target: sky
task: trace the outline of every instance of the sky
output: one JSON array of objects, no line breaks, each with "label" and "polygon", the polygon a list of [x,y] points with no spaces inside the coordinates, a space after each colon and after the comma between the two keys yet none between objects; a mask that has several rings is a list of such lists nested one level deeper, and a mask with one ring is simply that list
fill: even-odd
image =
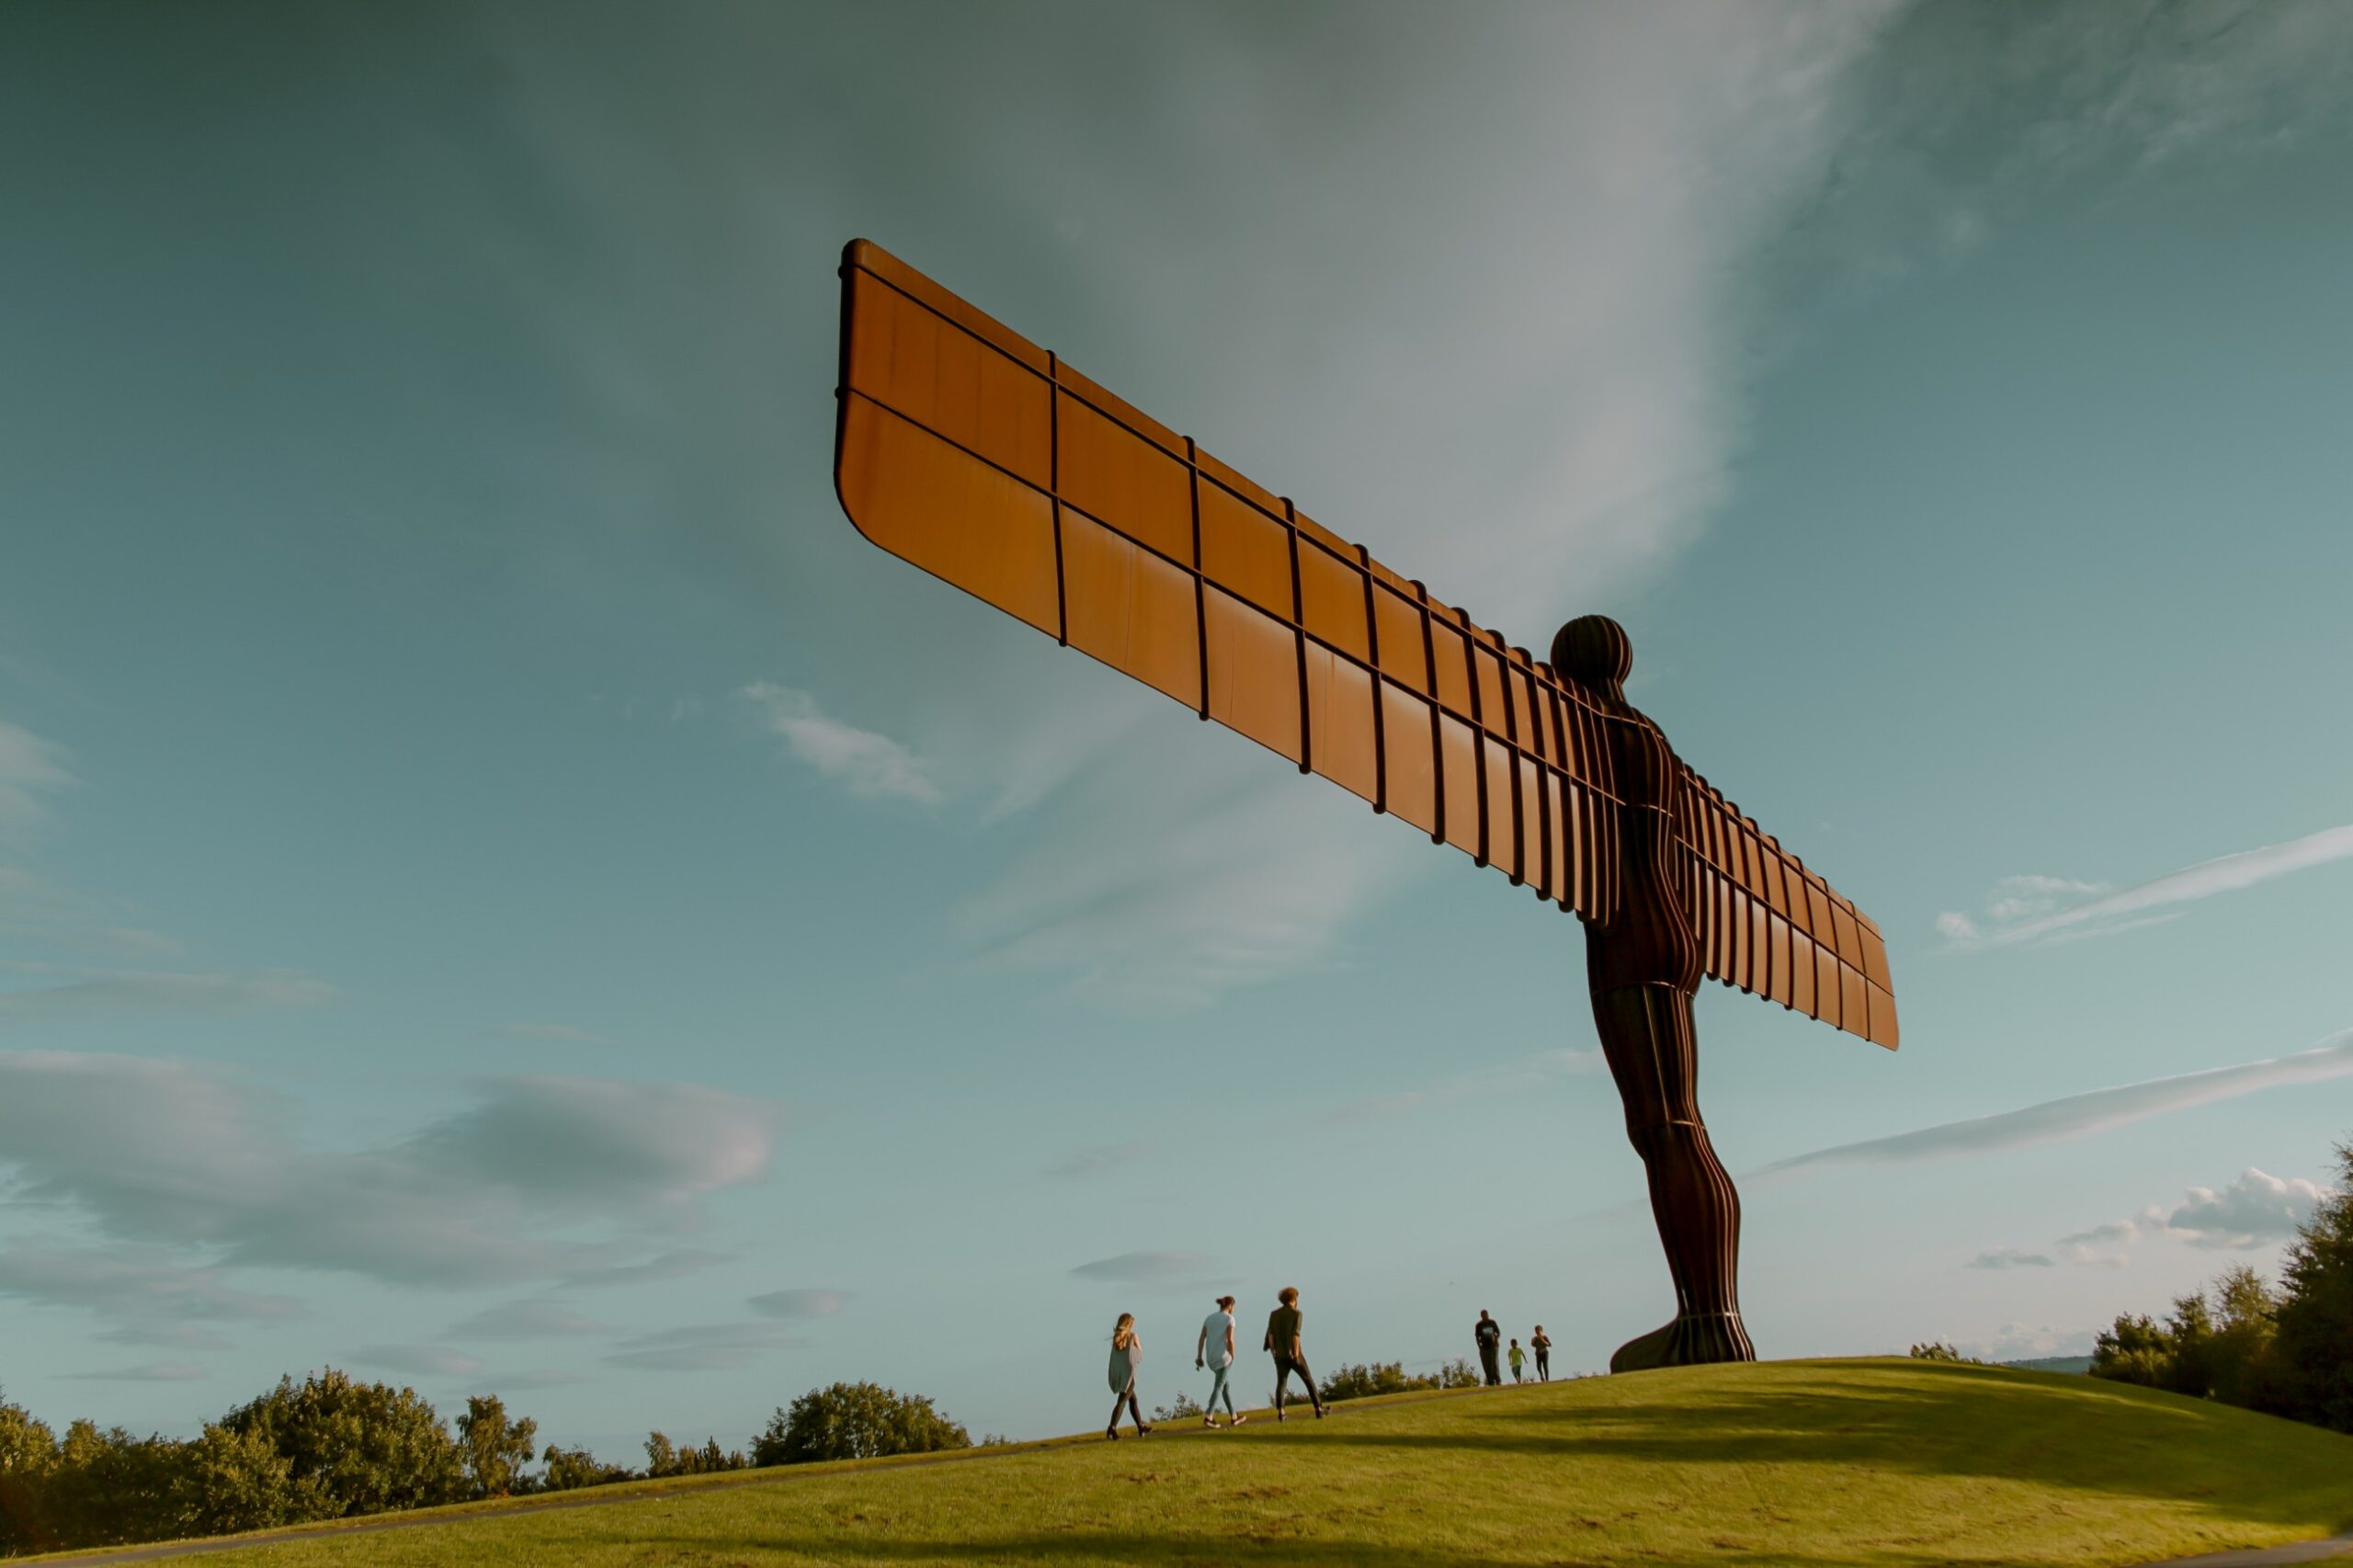
[{"label": "sky", "polygon": [[2059,1355],[2243,1261],[2268,1270],[2353,1135],[2353,616],[2345,365],[2353,361],[2353,17],[2336,6],[404,6],[18,4],[0,18],[0,1385],[40,1415],[188,1434],[288,1373],[330,1365],[420,1388],[446,1412],[491,1389],[554,1439],[628,1460],[649,1428],[740,1444],[805,1389],[860,1378],[933,1396],[977,1436],[1086,1428],[1114,1316],[1139,1314],[1147,1407],[1192,1391],[1191,1338],[1212,1296],[1300,1288],[1314,1364],[1466,1356],[1481,1308],[1586,1371],[1668,1312],[1667,1278],[1586,1010],[1580,932],[1557,910],[863,542],[831,493],[839,248],[870,237],[1525,646],[1596,610],[1630,628],[1637,701],[1694,765],[1882,926],[1905,1025],[1893,1055],[1712,983],[1699,997],[1702,1106],[1745,1200],[1743,1305],[1762,1355],[1881,1353],[1935,1337],[1991,1357]]}]

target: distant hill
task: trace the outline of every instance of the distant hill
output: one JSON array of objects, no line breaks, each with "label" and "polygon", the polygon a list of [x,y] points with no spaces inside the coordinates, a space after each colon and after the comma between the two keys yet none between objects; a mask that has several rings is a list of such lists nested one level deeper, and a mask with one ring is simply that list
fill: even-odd
[{"label": "distant hill", "polygon": [[[1897,1358],[1692,1368],[1488,1390],[1344,1402],[1324,1421],[1257,1412],[1242,1430],[1208,1432],[1173,1421],[1144,1440],[1092,1437],[967,1451],[938,1460],[880,1460],[749,1471],[456,1508],[430,1523],[395,1517],[235,1540],[202,1568],[449,1568],[546,1562],[578,1568],[750,1562],[862,1568],[1093,1568],[1240,1562],[1270,1568],[1534,1568],[1553,1564],[1742,1563],[1749,1568],[1945,1562],[2083,1568],[2323,1537],[2347,1524],[2353,1438],[2222,1405],[2097,1380]],[[1076,1380],[1071,1392],[1091,1415],[1098,1385]]]},{"label": "distant hill", "polygon": [[2094,1358],[2087,1356],[2032,1358],[2008,1361],[1999,1364],[2006,1367],[2020,1369],[2061,1374],[2087,1375]]}]

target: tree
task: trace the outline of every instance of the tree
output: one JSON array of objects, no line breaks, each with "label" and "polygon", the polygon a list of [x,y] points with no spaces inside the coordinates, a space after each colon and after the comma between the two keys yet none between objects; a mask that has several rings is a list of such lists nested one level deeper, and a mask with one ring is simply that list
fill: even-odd
[{"label": "tree", "polygon": [[178,1504],[176,1533],[198,1535],[232,1533],[335,1517],[341,1510],[315,1476],[296,1481],[290,1458],[278,1451],[267,1432],[256,1427],[237,1431],[219,1424],[207,1424],[199,1437],[180,1449],[176,1489]]},{"label": "tree", "polygon": [[45,1518],[47,1484],[60,1460],[53,1429],[32,1416],[22,1406],[0,1398],[0,1551],[14,1553],[47,1549],[58,1544]]},{"label": "tree", "polygon": [[459,1449],[477,1497],[505,1496],[519,1489],[528,1490],[529,1479],[521,1471],[533,1460],[536,1422],[530,1418],[509,1421],[501,1399],[493,1394],[469,1396],[466,1412],[456,1419]]},{"label": "tree", "polygon": [[1940,1341],[1932,1341],[1923,1344],[1913,1344],[1908,1352],[1910,1358],[1929,1361],[1970,1365],[1985,1365],[1980,1358],[1962,1356],[1952,1345]]},{"label": "tree", "polygon": [[[1180,1391],[1176,1396],[1173,1404],[1156,1407],[1153,1414],[1154,1423],[1169,1423],[1202,1417],[1207,1414],[1201,1405],[1188,1393]],[[985,1437],[980,1446],[991,1446]]]},{"label": "tree", "polygon": [[2281,1414],[2353,1434],[2353,1142],[2336,1149],[2340,1168],[2336,1189],[2319,1203],[2290,1248],[2284,1264],[2282,1288],[2274,1320],[2274,1360],[2280,1375],[2272,1395]]},{"label": "tree", "polygon": [[638,1478],[635,1472],[625,1467],[600,1462],[585,1447],[565,1449],[551,1443],[541,1456],[543,1473],[540,1483],[546,1491],[563,1491],[611,1483]]},{"label": "tree", "polygon": [[220,1424],[233,1434],[260,1433],[289,1462],[292,1481],[312,1483],[335,1505],[336,1517],[462,1501],[469,1490],[463,1459],[431,1404],[410,1389],[357,1382],[338,1369],[325,1369],[298,1384],[286,1376],[275,1390],[227,1414]]},{"label": "tree", "polygon": [[2090,1376],[2154,1388],[2168,1388],[2173,1368],[2173,1347],[2169,1330],[2145,1315],[2119,1314],[2111,1329],[2097,1335]]},{"label": "tree", "polygon": [[753,1463],[766,1466],[971,1448],[967,1429],[935,1409],[929,1398],[901,1394],[869,1381],[811,1390],[787,1408],[779,1408],[754,1445]]},{"label": "tree", "polygon": [[1325,1403],[1381,1394],[1480,1386],[1483,1381],[1463,1358],[1440,1364],[1433,1373],[1407,1375],[1401,1362],[1343,1365],[1322,1381],[1321,1396]]}]

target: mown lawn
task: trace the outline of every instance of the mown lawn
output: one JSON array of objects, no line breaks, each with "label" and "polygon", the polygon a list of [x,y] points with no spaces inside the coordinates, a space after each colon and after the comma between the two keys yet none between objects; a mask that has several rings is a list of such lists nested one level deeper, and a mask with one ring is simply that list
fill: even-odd
[{"label": "mown lawn", "polygon": [[927,1465],[855,1465],[723,1478],[622,1506],[446,1521],[380,1533],[302,1540],[209,1558],[219,1568],[552,1562],[622,1564],[1355,1564],[1364,1568],[1455,1568],[1467,1564],[2125,1564],[2226,1547],[2306,1540],[2353,1526],[2353,1439],[2238,1411],[2074,1377],[1874,1359],[1701,1369],[1345,1405],[1328,1422],[1255,1420],[1235,1433],[1167,1429],[1147,1440],[1072,1442]]}]

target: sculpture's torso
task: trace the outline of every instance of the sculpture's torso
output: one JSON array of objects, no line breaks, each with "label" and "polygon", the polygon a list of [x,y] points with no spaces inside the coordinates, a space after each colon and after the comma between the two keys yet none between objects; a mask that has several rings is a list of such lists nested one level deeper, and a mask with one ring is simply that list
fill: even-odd
[{"label": "sculpture's torso", "polygon": [[1607,920],[1586,926],[1589,983],[1596,992],[1637,985],[1665,985],[1688,994],[1696,992],[1703,971],[1703,954],[1676,884],[1672,808],[1680,769],[1671,747],[1657,726],[1631,707],[1606,700],[1601,704],[1620,806],[1618,819],[1619,869],[1618,898]]}]

